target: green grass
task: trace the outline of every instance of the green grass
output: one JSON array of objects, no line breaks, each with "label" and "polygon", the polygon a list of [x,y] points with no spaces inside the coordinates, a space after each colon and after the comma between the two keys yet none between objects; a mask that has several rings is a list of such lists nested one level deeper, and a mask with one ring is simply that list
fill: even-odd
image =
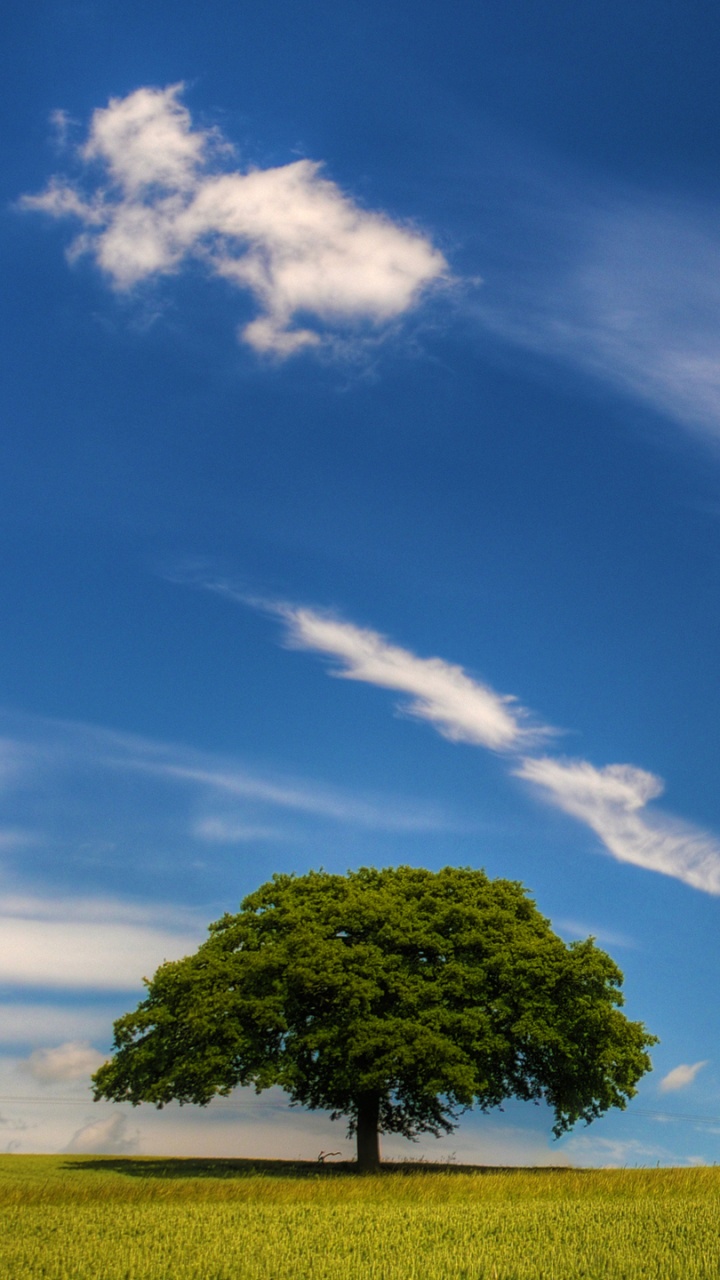
[{"label": "green grass", "polygon": [[377,1176],[357,1176],[346,1166],[289,1165],[282,1162],[8,1156],[0,1158],[0,1275],[6,1280],[394,1280],[578,1280],[612,1277],[624,1280],[717,1280],[720,1275],[720,1169],[648,1170],[485,1170],[392,1165]]}]

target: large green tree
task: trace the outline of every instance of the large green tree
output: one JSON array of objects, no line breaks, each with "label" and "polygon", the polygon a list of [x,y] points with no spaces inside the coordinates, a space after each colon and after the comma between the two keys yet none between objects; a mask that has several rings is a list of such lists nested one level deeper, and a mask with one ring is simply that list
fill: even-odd
[{"label": "large green tree", "polygon": [[612,959],[590,940],[564,944],[519,882],[490,879],[480,870],[447,868],[437,872],[403,867],[335,874],[278,875],[244,900],[239,912],[210,925],[209,937],[192,956],[159,967],[140,1006],[115,1022],[115,1054],[93,1077],[95,1097],[161,1106],[172,1100],[203,1105],[240,1085],[281,1086],[295,1103],[346,1117],[357,1136],[358,1167],[369,1170],[379,1163],[379,1133],[450,1132],[461,1110],[474,1104],[486,1111],[509,1097],[547,1101],[555,1115],[554,1134],[560,1135],[580,1119],[588,1123],[612,1106],[624,1108],[650,1063],[647,1049],[656,1039],[620,1012],[622,975]]}]

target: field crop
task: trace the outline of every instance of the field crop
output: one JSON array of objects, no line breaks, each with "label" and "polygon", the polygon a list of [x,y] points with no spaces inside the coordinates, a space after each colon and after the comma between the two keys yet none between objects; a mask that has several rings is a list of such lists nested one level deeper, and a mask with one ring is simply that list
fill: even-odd
[{"label": "field crop", "polygon": [[285,1165],[281,1162],[8,1156],[0,1158],[0,1274],[6,1280],[421,1280],[708,1280],[720,1276],[720,1169],[650,1170],[496,1170],[394,1166],[375,1176],[359,1176],[346,1166]]}]

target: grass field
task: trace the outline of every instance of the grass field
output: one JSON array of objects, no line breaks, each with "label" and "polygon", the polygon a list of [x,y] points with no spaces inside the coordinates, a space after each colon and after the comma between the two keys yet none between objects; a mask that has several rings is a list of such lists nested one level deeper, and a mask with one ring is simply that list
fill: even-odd
[{"label": "grass field", "polygon": [[377,1176],[356,1176],[348,1166],[324,1167],[253,1161],[21,1156],[0,1157],[0,1274],[4,1280],[329,1280],[579,1280],[610,1277],[626,1280],[717,1280],[720,1275],[720,1169],[644,1170],[494,1170],[393,1166]]}]

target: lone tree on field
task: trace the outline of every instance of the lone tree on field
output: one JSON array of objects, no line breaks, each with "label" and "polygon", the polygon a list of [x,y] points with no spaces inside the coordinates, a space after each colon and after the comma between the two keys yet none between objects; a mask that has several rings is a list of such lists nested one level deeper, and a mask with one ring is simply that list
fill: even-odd
[{"label": "lone tree on field", "polygon": [[357,1138],[357,1168],[368,1171],[379,1165],[379,1132],[439,1134],[453,1130],[459,1111],[475,1104],[485,1112],[509,1097],[547,1101],[555,1114],[556,1137],[581,1120],[588,1123],[612,1106],[624,1108],[641,1076],[652,1067],[647,1050],[657,1039],[620,1012],[622,972],[592,940],[564,944],[519,883],[489,878],[481,870],[446,868],[436,873],[406,866],[337,874],[278,875],[245,899],[238,914],[228,914],[210,926],[210,935],[194,955],[160,966],[138,1008],[115,1022],[115,1054],[93,1077],[95,1099],[164,1104],[172,1100],[203,1105],[239,1085],[282,1086],[294,1103],[346,1117]]}]

